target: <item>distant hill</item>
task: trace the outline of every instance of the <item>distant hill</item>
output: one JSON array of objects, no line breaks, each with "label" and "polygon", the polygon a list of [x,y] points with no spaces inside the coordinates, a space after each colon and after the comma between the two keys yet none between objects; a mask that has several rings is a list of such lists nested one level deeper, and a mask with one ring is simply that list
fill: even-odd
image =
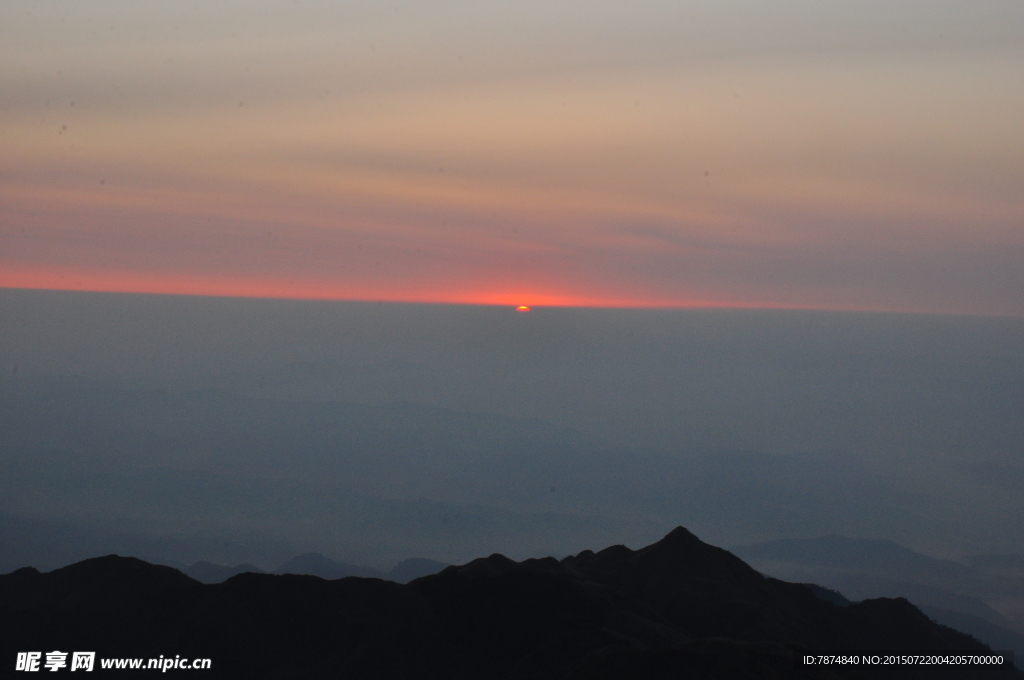
[{"label": "distant hill", "polygon": [[273,572],[277,574],[311,575],[326,579],[336,579],[354,576],[369,578],[384,578],[384,573],[375,569],[337,562],[319,553],[308,553],[296,557],[282,565]]},{"label": "distant hill", "polygon": [[382,580],[246,573],[207,586],[173,569],[115,556],[92,559],[44,574],[28,567],[0,577],[0,656],[9,659],[24,650],[95,650],[99,659],[115,657],[154,658],[168,654],[212,659],[212,669],[202,675],[213,678],[493,678],[542,680],[560,678],[768,678],[1024,678],[1012,668],[933,666],[926,668],[803,667],[794,665],[794,655],[809,650],[904,650],[988,653],[988,649],[974,638],[937,624],[903,599],[876,599],[840,606],[820,599],[809,587],[764,577],[728,551],[706,544],[679,527],[657,543],[635,551],[620,545],[567,557],[514,561],[496,554],[402,584]]},{"label": "distant hill", "polygon": [[976,555],[967,557],[965,561],[986,573],[1003,577],[1024,579],[1024,555],[1011,554],[1003,555]]},{"label": "distant hill", "polygon": [[201,561],[192,564],[181,570],[188,576],[200,582],[209,584],[222,582],[233,576],[243,573],[265,573],[262,569],[250,564],[242,564],[231,566],[220,565],[205,561]]},{"label": "distant hill", "polygon": [[734,551],[749,560],[791,562],[817,566],[839,568],[904,580],[911,579],[921,581],[925,580],[934,585],[939,585],[976,578],[976,574],[970,566],[947,560],[941,560],[924,555],[889,540],[863,539],[853,539],[836,535],[810,539],[785,539],[750,545],[733,547]]},{"label": "distant hill", "polygon": [[1020,614],[1024,608],[1024,580],[1015,569],[1020,565],[1019,555],[967,557],[966,563],[932,558],[890,541],[827,536],[813,539],[788,539],[730,548],[734,552],[764,574],[787,580],[810,581],[835,590],[854,600],[881,597],[904,596],[935,620],[972,634],[993,646],[1016,650],[1019,659],[1024,659],[1024,618]]},{"label": "distant hill", "polygon": [[433,560],[422,558],[411,558],[401,562],[390,570],[387,576],[388,579],[400,583],[407,583],[415,579],[435,574],[452,565]]},{"label": "distant hill", "polygon": [[[403,583],[425,576],[434,574],[451,565],[426,558],[412,558],[404,560],[387,572],[368,567],[358,566],[336,561],[318,553],[307,553],[289,560],[273,571],[274,574],[310,575],[330,580],[354,576],[368,578],[378,578]],[[240,573],[267,573],[252,564],[246,564],[227,566],[201,561],[182,569],[184,573],[198,581],[209,584],[222,582]]]}]

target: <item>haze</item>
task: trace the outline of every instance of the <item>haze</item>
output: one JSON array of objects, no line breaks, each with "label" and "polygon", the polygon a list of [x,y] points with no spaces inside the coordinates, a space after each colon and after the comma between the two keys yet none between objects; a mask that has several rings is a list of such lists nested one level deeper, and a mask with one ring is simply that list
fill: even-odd
[{"label": "haze", "polygon": [[934,555],[1019,552],[1022,534],[1024,323],[1021,319],[769,310],[689,310],[537,309],[525,314],[508,307],[270,300],[7,290],[0,294],[3,502],[8,560],[55,566],[105,549],[182,565],[198,559],[272,567],[305,550],[384,569],[412,555],[453,562],[496,551],[517,556],[565,554],[594,544],[643,544],[681,523],[720,545],[839,534],[857,538],[887,538]]}]

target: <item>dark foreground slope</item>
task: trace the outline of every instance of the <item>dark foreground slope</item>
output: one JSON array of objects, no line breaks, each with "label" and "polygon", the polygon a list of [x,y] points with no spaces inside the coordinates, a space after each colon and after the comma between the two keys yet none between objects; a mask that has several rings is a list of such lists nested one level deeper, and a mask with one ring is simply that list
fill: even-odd
[{"label": "dark foreground slope", "polygon": [[[636,552],[620,546],[567,558],[515,562],[497,554],[402,585],[377,579],[347,578],[331,581],[305,576],[242,574],[219,584],[203,585],[172,569],[114,556],[89,560],[45,574],[26,568],[0,578],[0,663],[13,670],[17,651],[96,651],[98,658],[210,657],[212,670],[179,672],[196,678],[762,678],[955,677],[970,678],[1023,677],[1010,669],[955,669],[931,667],[917,674],[903,667],[891,673],[859,667],[795,668],[792,655],[810,649],[986,651],[975,639],[935,624],[904,600],[878,599],[841,608],[819,599],[807,587],[764,578],[730,553],[705,544],[680,527],[655,544]],[[110,671],[120,677],[157,672]]]}]

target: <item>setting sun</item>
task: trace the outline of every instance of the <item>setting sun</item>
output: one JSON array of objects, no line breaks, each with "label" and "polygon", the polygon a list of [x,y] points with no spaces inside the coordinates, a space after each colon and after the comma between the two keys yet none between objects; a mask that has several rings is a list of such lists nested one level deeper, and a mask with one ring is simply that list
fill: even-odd
[{"label": "setting sun", "polygon": [[527,312],[531,311],[529,307],[524,305],[522,305],[517,307],[515,311],[520,312]]}]

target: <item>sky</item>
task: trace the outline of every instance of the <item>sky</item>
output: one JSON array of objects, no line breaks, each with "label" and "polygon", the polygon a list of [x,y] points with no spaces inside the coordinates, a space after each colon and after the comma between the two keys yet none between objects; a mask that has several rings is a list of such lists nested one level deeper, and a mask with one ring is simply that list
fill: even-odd
[{"label": "sky", "polygon": [[1024,5],[1017,0],[827,0],[652,2],[460,2],[448,0],[381,2],[99,0],[85,4],[52,1],[0,3],[0,287],[321,299],[527,305],[799,308],[1023,316],[1024,307]]}]

